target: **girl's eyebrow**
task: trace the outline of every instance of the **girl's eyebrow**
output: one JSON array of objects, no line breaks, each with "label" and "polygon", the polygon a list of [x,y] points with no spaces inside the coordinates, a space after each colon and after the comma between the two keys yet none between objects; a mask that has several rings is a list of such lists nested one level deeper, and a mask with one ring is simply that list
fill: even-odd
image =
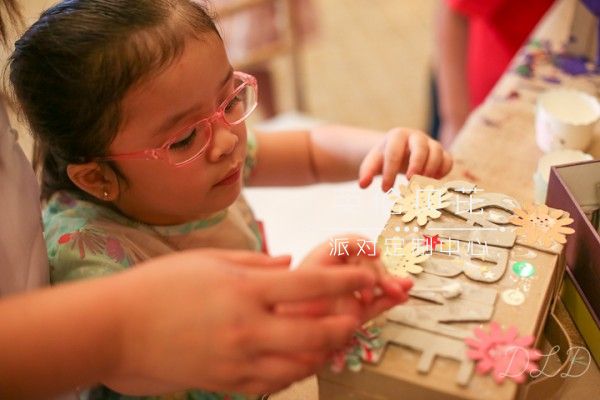
[{"label": "girl's eyebrow", "polygon": [[[170,129],[191,113],[199,109],[201,106],[195,105],[182,112],[179,112],[169,117],[160,127],[156,132],[156,135],[159,135],[169,130]],[[234,68],[230,67],[225,77],[220,82],[219,88],[223,88],[229,81],[233,75],[233,69]]]}]

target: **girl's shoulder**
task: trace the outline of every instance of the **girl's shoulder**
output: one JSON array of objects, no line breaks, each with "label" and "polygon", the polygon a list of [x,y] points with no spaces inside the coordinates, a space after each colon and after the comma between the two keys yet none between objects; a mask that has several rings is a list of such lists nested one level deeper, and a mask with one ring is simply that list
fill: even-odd
[{"label": "girl's shoulder", "polygon": [[84,199],[75,193],[65,191],[61,191],[52,195],[45,206],[42,215],[44,230],[44,235],[50,256],[52,255],[58,245],[68,242],[68,237],[80,235],[91,235],[95,242],[94,236],[110,233],[128,227],[134,227],[135,223],[122,215],[105,206]]},{"label": "girl's shoulder", "polygon": [[73,220],[88,221],[92,221],[98,219],[114,220],[116,223],[128,225],[134,224],[132,221],[118,213],[107,207],[85,199],[76,193],[67,191],[60,191],[53,194],[47,202],[42,213],[44,226],[56,223],[62,223]]},{"label": "girl's shoulder", "polygon": [[85,278],[105,275],[117,272],[135,263],[139,258],[135,251],[128,243],[122,233],[130,229],[136,229],[135,223],[107,207],[86,200],[71,192],[57,192],[48,201],[43,212],[44,235],[51,269],[50,274],[52,283],[68,280]]}]

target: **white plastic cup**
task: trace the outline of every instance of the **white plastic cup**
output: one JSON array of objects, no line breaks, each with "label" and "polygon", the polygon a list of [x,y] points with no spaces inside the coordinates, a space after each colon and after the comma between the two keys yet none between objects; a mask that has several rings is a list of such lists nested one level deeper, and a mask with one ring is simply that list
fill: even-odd
[{"label": "white plastic cup", "polygon": [[600,119],[600,104],[596,98],[583,92],[571,89],[561,89],[548,90],[539,96],[537,102],[535,127],[538,146],[545,152],[564,149],[583,150],[587,149],[592,141],[595,123]]},{"label": "white plastic cup", "polygon": [[554,166],[591,160],[594,158],[590,155],[577,150],[557,150],[544,155],[539,159],[537,169],[533,176],[534,184],[534,194],[535,202],[541,204],[545,203],[551,167]]}]

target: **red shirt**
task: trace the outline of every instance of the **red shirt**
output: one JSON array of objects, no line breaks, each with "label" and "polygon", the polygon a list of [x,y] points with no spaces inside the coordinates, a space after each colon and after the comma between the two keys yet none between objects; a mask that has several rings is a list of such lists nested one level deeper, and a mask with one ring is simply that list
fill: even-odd
[{"label": "red shirt", "polygon": [[553,0],[446,0],[450,8],[468,18],[469,24],[469,36],[467,60],[467,73],[471,105],[476,106],[482,102],[501,76],[516,53],[528,37],[530,33],[553,2]]}]

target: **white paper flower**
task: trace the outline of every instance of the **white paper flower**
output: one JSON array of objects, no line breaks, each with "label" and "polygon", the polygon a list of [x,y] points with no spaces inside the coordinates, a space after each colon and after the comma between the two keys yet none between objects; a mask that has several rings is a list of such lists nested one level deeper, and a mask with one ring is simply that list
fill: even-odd
[{"label": "white paper flower", "polygon": [[396,200],[391,212],[402,215],[402,221],[406,223],[413,221],[416,218],[418,225],[422,226],[426,224],[429,219],[437,219],[442,215],[440,210],[450,205],[449,201],[451,197],[446,188],[436,188],[431,185],[421,188],[419,184],[414,182],[407,186],[400,186],[400,196],[395,199]]},{"label": "white paper flower", "polygon": [[418,274],[423,271],[423,267],[418,264],[427,260],[431,256],[428,254],[424,254],[427,250],[423,247],[419,246],[415,246],[413,242],[408,242],[403,247],[399,247],[392,251],[386,249],[383,253],[381,259],[387,269],[392,275],[400,277],[405,277],[411,274]]}]

